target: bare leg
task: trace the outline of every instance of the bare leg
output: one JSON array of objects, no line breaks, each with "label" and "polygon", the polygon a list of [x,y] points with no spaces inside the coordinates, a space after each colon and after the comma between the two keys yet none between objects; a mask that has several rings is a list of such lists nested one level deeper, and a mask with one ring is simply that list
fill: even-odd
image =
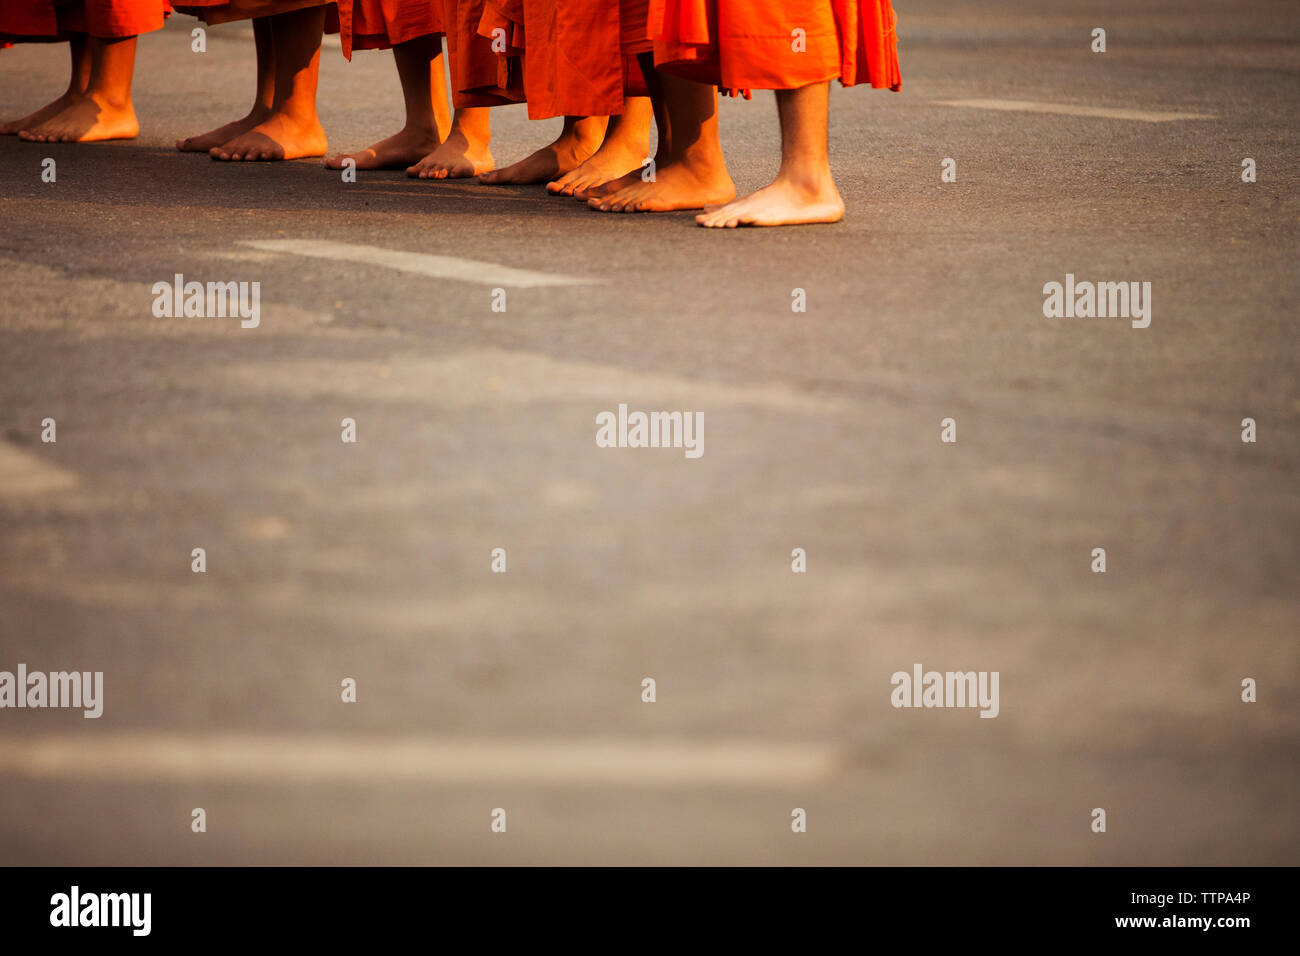
[{"label": "bare leg", "polygon": [[88,35],[83,33],[72,33],[70,37],[69,44],[71,59],[70,81],[67,90],[55,100],[27,116],[20,119],[0,124],[0,135],[15,135],[21,130],[34,127],[53,117],[71,105],[74,98],[85,93],[89,83],[92,65],[92,59]]},{"label": "bare leg", "polygon": [[837,222],[844,216],[844,204],[832,179],[828,151],[828,82],[797,89],[776,91],[782,135],[782,158],[780,168],[773,183],[746,196],[721,206],[709,206],[695,219],[700,225],[715,228],[731,228],[740,225],[764,226]]},{"label": "bare leg", "polygon": [[177,141],[177,146],[181,151],[208,152],[213,146],[220,146],[269,118],[274,100],[274,71],[270,17],[260,17],[253,20],[256,56],[257,84],[254,102],[247,116],[223,125],[205,133]]},{"label": "bare leg", "polygon": [[489,150],[490,130],[489,107],[473,107],[455,110],[450,132],[442,143],[418,162],[407,168],[406,172],[409,177],[432,179],[465,178],[480,175],[493,169],[493,158]]},{"label": "bare leg", "polygon": [[593,155],[598,148],[605,133],[608,120],[604,116],[594,117],[566,116],[562,130],[556,140],[510,166],[483,174],[479,179],[486,184],[526,184],[546,182],[573,169]]},{"label": "bare leg", "polygon": [[399,132],[359,152],[333,157],[325,163],[329,168],[341,169],[345,159],[352,159],[358,169],[406,168],[417,162],[441,144],[449,134],[451,123],[440,36],[429,35],[394,46],[394,56],[402,88],[405,105],[405,125]]},{"label": "bare leg", "polygon": [[131,98],[131,88],[137,42],[137,37],[122,38],[90,38],[91,72],[85,92],[74,96],[63,110],[41,123],[18,132],[21,139],[37,142],[87,142],[135,138],[139,129]]},{"label": "bare leg", "polygon": [[604,138],[599,149],[580,165],[546,185],[548,192],[583,199],[589,198],[586,191],[641,168],[649,153],[649,135],[653,112],[649,97],[639,96],[625,99],[624,113],[610,117]]},{"label": "bare leg", "polygon": [[274,96],[271,115],[248,131],[209,151],[214,159],[239,161],[284,160],[325,155],[327,140],[316,113],[316,96],[319,72],[320,47],[327,7],[316,6],[270,16],[274,74]]},{"label": "bare leg", "polygon": [[728,202],[735,194],[735,188],[727,172],[718,137],[717,96],[715,87],[694,83],[653,69],[653,54],[642,54],[642,70],[647,80],[659,133],[659,141],[653,170],[637,170],[590,191],[589,207],[606,212],[640,212],[700,208],[710,204]]}]

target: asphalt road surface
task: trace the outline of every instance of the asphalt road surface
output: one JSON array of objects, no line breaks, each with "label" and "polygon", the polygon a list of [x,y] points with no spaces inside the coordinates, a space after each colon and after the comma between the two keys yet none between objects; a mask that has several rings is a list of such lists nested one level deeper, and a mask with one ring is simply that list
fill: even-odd
[{"label": "asphalt road surface", "polygon": [[[849,214],[839,225],[717,233],[696,228],[690,214],[607,216],[533,188],[413,181],[389,171],[346,183],[315,161],[240,166],[175,152],[173,141],[245,113],[253,87],[251,32],[241,24],[212,28],[206,54],[191,53],[187,17],[141,39],[134,92],[142,136],[121,144],[47,146],[0,140],[0,669],[103,671],[103,717],[62,709],[0,709],[0,863],[446,863],[1275,864],[1299,862],[1300,397],[1296,393],[1300,9],[1292,2],[1100,2],[899,0],[903,92],[834,90],[831,156]],[[356,149],[397,130],[402,104],[389,53],[361,53],[348,65],[334,42],[324,50],[319,107],[333,149]],[[1000,674],[999,713],[891,706],[891,675],[914,667]],[[770,179],[779,147],[771,94],[721,105],[727,162],[742,192]],[[596,447],[595,415],[618,409],[703,411],[704,451]],[[260,325],[224,318],[155,318],[153,284],[186,280],[260,283]],[[1044,283],[1077,280],[1150,282],[1150,320],[1044,317]],[[0,52],[0,114],[21,116],[67,83],[62,47],[26,46]],[[548,141],[559,125],[495,110],[493,152],[505,163]]]}]

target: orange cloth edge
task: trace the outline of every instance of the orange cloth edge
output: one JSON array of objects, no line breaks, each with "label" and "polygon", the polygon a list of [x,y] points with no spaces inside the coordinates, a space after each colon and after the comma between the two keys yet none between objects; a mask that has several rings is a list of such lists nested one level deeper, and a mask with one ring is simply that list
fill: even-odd
[{"label": "orange cloth edge", "polygon": [[864,84],[897,91],[902,85],[897,56],[896,16],[888,0],[657,0],[650,0],[648,31],[654,44],[656,68],[693,80],[724,88],[791,89],[838,78],[844,86]]},{"label": "orange cloth edge", "polygon": [[385,49],[426,36],[441,36],[444,32],[442,5],[438,0],[337,0],[340,41],[344,57],[350,61],[353,50]]},{"label": "orange cloth edge", "polygon": [[114,39],[140,35],[160,29],[172,9],[167,0],[77,0],[73,2],[56,4],[51,0],[20,4],[4,4],[0,12],[0,40],[7,42],[66,42],[69,33],[86,33],[96,38]]},{"label": "orange cloth edge", "polygon": [[197,17],[206,24],[211,25],[264,17],[320,6],[328,6],[325,33],[339,33],[337,5],[334,0],[188,0],[173,5],[177,12]]}]

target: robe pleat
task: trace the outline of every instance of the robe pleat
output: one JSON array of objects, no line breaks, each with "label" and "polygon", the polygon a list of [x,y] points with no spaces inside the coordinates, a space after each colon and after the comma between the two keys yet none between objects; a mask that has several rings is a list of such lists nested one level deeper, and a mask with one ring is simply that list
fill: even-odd
[{"label": "robe pleat", "polygon": [[650,0],[649,33],[654,45],[656,68],[696,81],[717,85],[721,88],[795,89],[836,78],[845,86],[864,84],[898,91],[901,84],[897,51],[896,16],[889,0]]},{"label": "robe pleat", "polygon": [[384,49],[428,35],[440,35],[444,33],[442,0],[337,0],[341,43],[344,56],[350,59],[353,50]]}]

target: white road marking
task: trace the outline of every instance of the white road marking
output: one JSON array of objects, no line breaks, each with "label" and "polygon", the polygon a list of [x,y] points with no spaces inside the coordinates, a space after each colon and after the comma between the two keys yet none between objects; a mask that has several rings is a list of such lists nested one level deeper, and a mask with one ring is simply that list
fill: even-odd
[{"label": "white road marking", "polygon": [[0,498],[23,496],[63,490],[73,487],[78,483],[77,476],[73,473],[43,460],[35,455],[17,448],[8,442],[0,441]]},{"label": "white road marking", "polygon": [[631,738],[399,738],[257,733],[187,735],[170,732],[129,732],[125,733],[0,736],[0,773],[39,779],[94,779],[120,782],[189,781],[200,780],[271,785],[322,782],[365,784],[409,783],[435,785],[513,784],[517,785],[675,787],[705,785],[787,787],[807,784],[830,777],[839,766],[833,750],[826,745],[727,741],[702,742]]},{"label": "white road marking", "polygon": [[1217,119],[1216,115],[1191,113],[1181,113],[1111,108],[1012,100],[984,99],[962,99],[958,100],[935,101],[940,105],[1004,111],[1018,111],[1151,122],[1155,123],[1182,120]]},{"label": "white road marking", "polygon": [[339,261],[361,265],[374,265],[431,277],[478,283],[494,287],[521,288],[604,284],[604,280],[569,276],[517,269],[491,262],[341,243],[327,240],[285,239],[281,240],[244,240],[240,244],[263,250]]}]

